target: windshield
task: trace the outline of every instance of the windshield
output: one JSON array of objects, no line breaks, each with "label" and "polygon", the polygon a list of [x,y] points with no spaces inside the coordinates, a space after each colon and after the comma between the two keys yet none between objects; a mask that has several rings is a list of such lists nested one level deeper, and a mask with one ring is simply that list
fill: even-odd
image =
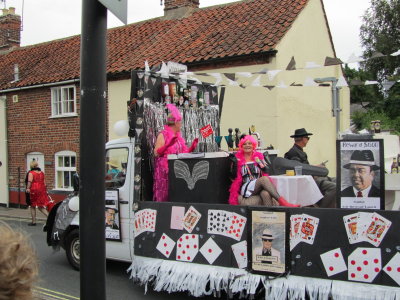
[{"label": "windshield", "polygon": [[106,167],[105,165],[106,174],[105,179],[106,187],[111,188],[118,188],[124,186],[126,176],[127,168],[128,152],[128,148],[113,148],[106,151]]}]

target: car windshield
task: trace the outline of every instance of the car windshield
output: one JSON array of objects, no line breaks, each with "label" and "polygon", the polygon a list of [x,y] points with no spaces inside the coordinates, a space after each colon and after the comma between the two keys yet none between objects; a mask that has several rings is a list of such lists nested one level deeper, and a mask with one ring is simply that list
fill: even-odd
[{"label": "car windshield", "polygon": [[128,152],[128,148],[111,148],[113,149],[108,149],[106,153],[105,178],[106,187],[111,188],[118,188],[124,186],[126,176],[127,168]]}]

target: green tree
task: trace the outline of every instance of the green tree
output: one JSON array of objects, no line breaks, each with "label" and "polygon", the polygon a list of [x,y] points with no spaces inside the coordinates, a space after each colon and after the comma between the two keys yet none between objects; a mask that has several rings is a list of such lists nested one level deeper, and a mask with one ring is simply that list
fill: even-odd
[{"label": "green tree", "polygon": [[[364,114],[359,113],[353,117],[353,122],[360,126],[364,126],[369,123],[369,119],[378,118],[384,121],[382,128],[393,128],[400,133],[400,86],[398,82],[388,90],[384,90],[382,83],[386,81],[398,81],[400,78],[400,56],[389,55],[400,50],[400,0],[370,0],[371,6],[366,12],[363,17],[363,21],[360,31],[361,43],[364,49],[363,56],[367,60],[361,64],[360,70],[356,71],[350,69],[346,71],[355,79],[364,80],[363,78],[366,74],[369,80],[375,80],[381,83],[379,86],[368,90],[366,86],[363,86],[363,91],[355,86],[351,88],[351,94],[352,102],[370,102],[368,113]],[[380,53],[385,56],[376,55]]]}]

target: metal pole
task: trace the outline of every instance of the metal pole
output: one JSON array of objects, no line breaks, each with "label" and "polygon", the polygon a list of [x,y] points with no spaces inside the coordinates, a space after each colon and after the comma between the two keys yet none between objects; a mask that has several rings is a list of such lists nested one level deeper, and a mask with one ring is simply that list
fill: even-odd
[{"label": "metal pole", "polygon": [[80,127],[80,212],[80,298],[84,300],[94,299],[99,300],[106,299],[105,282],[106,265],[105,260],[105,188],[104,183],[105,167],[105,136],[106,104],[106,42],[107,20],[107,9],[97,0],[82,0],[81,65],[81,81],[80,92],[81,96]]},{"label": "metal pole", "polygon": [[338,93],[337,80],[333,80],[332,83],[332,103],[333,115],[336,119],[336,137],[339,138],[340,126],[340,109],[339,104]]}]

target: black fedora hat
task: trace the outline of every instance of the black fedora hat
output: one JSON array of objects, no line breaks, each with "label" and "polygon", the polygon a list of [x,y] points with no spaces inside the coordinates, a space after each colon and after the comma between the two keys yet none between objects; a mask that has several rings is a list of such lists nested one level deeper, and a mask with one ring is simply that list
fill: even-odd
[{"label": "black fedora hat", "polygon": [[292,138],[302,137],[314,135],[312,133],[308,133],[305,129],[306,128],[299,128],[301,129],[296,129],[294,135],[289,136]]},{"label": "black fedora hat", "polygon": [[375,165],[375,162],[373,152],[370,150],[354,150],[352,154],[350,160],[351,161],[343,166],[343,167],[347,169],[349,169],[351,164],[365,165],[371,167],[371,170],[378,170],[380,166]]}]

